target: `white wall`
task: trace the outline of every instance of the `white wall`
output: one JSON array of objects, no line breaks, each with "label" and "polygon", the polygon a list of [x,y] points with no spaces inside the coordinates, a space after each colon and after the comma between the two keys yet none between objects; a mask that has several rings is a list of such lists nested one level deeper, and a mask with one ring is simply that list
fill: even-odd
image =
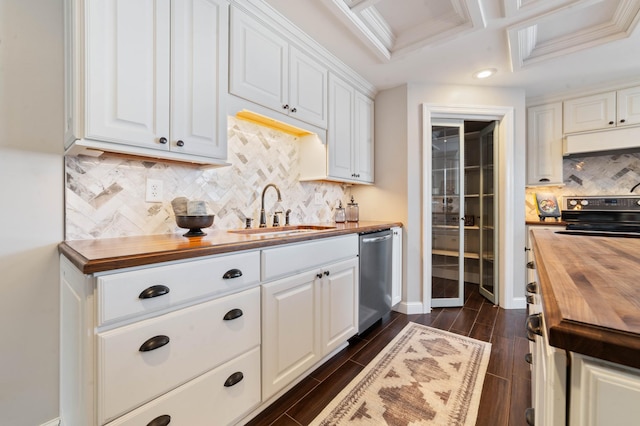
[{"label": "white wall", "polygon": [[[423,84],[409,84],[378,93],[376,100],[376,184],[386,188],[388,193],[395,191],[403,196],[401,200],[395,199],[395,203],[404,204],[403,208],[394,208],[398,216],[394,218],[402,220],[405,226],[404,251],[404,302],[410,306],[417,306],[423,300],[422,285],[422,194],[422,103],[455,106],[474,106],[513,107],[515,111],[515,142],[509,162],[514,169],[515,180],[509,183],[509,190],[512,195],[514,215],[512,219],[515,225],[512,239],[507,250],[512,250],[514,267],[509,276],[505,277],[506,284],[510,286],[511,299],[505,301],[504,308],[517,307],[518,300],[524,296],[524,254],[525,238],[524,223],[525,137],[526,133],[525,112],[525,95],[523,90],[465,86],[447,86]],[[385,212],[386,197],[375,189],[361,188],[353,191],[360,197],[362,212],[372,211],[372,218],[379,212]],[[397,155],[390,154],[380,157],[378,151],[380,145],[397,150]],[[381,116],[381,111],[391,111],[392,120]],[[397,182],[398,176],[402,176],[404,183]],[[400,105],[404,95],[406,106]],[[407,115],[401,118],[402,110]]]},{"label": "white wall", "polygon": [[62,0],[0,0],[0,183],[2,236],[0,242],[0,391],[0,425],[31,426],[42,424],[58,417],[59,281],[57,245],[63,238],[63,171],[62,148],[63,96],[63,33]]}]

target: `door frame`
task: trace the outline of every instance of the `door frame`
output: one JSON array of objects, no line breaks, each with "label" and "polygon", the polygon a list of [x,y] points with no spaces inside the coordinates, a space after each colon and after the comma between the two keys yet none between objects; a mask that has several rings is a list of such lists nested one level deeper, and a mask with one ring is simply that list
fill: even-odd
[{"label": "door frame", "polygon": [[497,173],[498,173],[498,233],[499,237],[498,250],[498,305],[505,307],[513,295],[513,283],[507,284],[507,277],[514,277],[514,254],[507,242],[513,241],[515,232],[514,228],[515,206],[514,193],[515,169],[513,164],[515,140],[515,107],[464,105],[447,105],[422,103],[422,219],[421,223],[422,231],[423,277],[422,299],[424,313],[431,312],[431,297],[432,285],[431,281],[432,263],[430,254],[432,249],[430,226],[431,220],[431,205],[430,198],[425,196],[425,191],[432,187],[429,158],[431,154],[426,147],[431,147],[431,135],[432,119],[456,119],[485,121],[498,120],[500,123],[498,127],[499,137]]}]

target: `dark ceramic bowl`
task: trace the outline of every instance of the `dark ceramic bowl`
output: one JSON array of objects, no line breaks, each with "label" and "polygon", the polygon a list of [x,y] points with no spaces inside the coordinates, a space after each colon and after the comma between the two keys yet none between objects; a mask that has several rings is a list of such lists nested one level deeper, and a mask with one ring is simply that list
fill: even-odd
[{"label": "dark ceramic bowl", "polygon": [[188,237],[203,236],[207,235],[200,229],[203,228],[209,227],[213,224],[215,215],[179,215],[175,216],[178,227],[188,229],[190,230],[182,236]]}]

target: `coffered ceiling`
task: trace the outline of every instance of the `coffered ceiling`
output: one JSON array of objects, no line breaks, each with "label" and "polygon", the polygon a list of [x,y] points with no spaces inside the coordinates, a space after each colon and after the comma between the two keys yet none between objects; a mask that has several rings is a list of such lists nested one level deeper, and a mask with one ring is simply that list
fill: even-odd
[{"label": "coffered ceiling", "polygon": [[[524,88],[529,97],[590,86],[605,85],[614,81],[640,79],[640,0],[297,0],[265,0],[380,89],[410,82],[489,85]],[[486,67],[497,69],[495,77],[480,81],[473,78],[473,72]]]}]

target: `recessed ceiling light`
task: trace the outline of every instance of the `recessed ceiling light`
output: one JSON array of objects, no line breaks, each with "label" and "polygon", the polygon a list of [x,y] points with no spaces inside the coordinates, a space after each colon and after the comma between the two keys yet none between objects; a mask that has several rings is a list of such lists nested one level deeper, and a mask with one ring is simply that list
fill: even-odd
[{"label": "recessed ceiling light", "polygon": [[491,69],[484,69],[476,72],[473,76],[478,79],[484,79],[489,77],[496,73],[498,71],[494,68],[489,68]]}]

